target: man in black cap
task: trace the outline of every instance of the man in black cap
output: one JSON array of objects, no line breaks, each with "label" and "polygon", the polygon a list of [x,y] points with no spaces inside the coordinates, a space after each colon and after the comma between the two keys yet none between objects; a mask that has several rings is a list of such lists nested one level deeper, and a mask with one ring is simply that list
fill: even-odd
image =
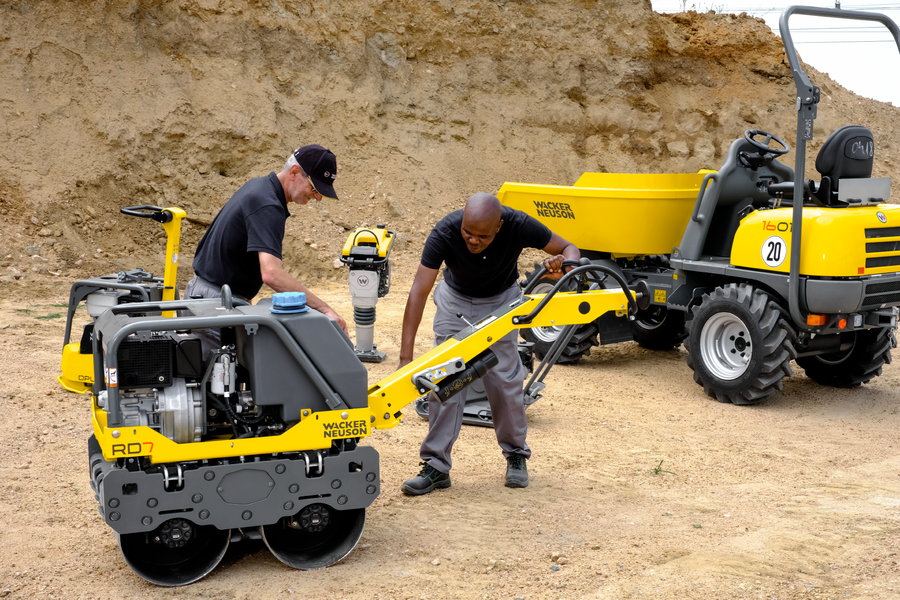
[{"label": "man in black cap", "polygon": [[[195,276],[186,287],[185,298],[220,298],[222,285],[228,284],[233,294],[249,301],[257,294],[264,283],[277,292],[304,292],[309,306],[334,319],[346,333],[347,329],[345,320],[282,267],[282,244],[290,201],[304,206],[311,200],[321,201],[322,196],[337,199],[333,185],[336,175],[336,158],[332,152],[319,145],[314,144],[301,147],[290,156],[280,173],[271,172],[267,176],[251,179],[234,194],[218,213],[198,245],[193,263]],[[204,351],[217,346],[218,342],[212,329],[213,338],[204,341]]]},{"label": "man in black cap", "polygon": [[[408,299],[403,319],[400,358],[400,368],[411,361],[417,332],[427,298],[436,280],[441,264],[445,264],[444,279],[434,290],[433,299],[437,308],[433,324],[436,346],[458,333],[464,324],[458,315],[475,322],[519,297],[517,262],[521,251],[528,247],[541,249],[551,256],[542,263],[548,271],[547,277],[555,279],[563,276],[563,259],[579,260],[580,250],[535,219],[521,212],[501,205],[497,198],[484,192],[469,197],[464,210],[457,210],[439,221],[428,236]],[[497,440],[507,461],[505,485],[512,488],[525,488],[529,481],[526,463],[532,452],[526,442],[527,426],[523,394],[524,372],[517,350],[518,331],[514,330],[490,346],[499,363],[483,377]],[[429,398],[429,431],[420,447],[421,469],[419,475],[402,483],[401,490],[408,495],[422,495],[437,489],[450,487],[451,450],[461,430],[467,389],[442,404],[433,394]]]}]

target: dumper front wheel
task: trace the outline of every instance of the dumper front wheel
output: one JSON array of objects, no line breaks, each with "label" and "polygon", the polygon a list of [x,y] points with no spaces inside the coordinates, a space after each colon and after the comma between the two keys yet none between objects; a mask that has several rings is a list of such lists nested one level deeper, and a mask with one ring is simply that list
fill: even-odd
[{"label": "dumper front wheel", "polygon": [[[592,322],[584,325],[577,327],[572,337],[555,364],[573,364],[579,362],[584,355],[589,355],[592,347],[598,345],[598,329]],[[543,359],[566,326],[547,326],[520,330],[521,336],[525,340],[533,343],[533,350],[539,359]],[[558,280],[542,278],[535,285],[530,294],[544,294],[549,292]],[[525,284],[528,285],[534,277],[536,271],[529,271],[526,275]],[[572,290],[574,290],[574,282],[572,282]]]},{"label": "dumper front wheel", "polygon": [[820,384],[841,388],[855,388],[882,374],[883,365],[891,362],[891,350],[896,344],[896,337],[891,329],[883,328],[856,332],[851,348],[847,351],[798,358],[797,362],[805,371],[808,377]]},{"label": "dumper front wheel", "polygon": [[729,284],[702,296],[701,303],[693,308],[693,318],[687,325],[688,337],[685,343],[689,353],[687,363],[694,372],[694,379],[708,395],[721,401],[741,405],[755,404],[763,400],[776,390],[783,389],[783,378],[792,374],[790,362],[797,355],[792,343],[792,332],[777,307],[764,292],[745,284]]}]

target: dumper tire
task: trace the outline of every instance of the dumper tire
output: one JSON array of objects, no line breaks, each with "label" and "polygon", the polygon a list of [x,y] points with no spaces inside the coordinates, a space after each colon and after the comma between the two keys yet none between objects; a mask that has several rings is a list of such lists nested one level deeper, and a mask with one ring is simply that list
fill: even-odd
[{"label": "dumper tire", "polygon": [[702,386],[706,394],[724,403],[730,402],[736,405],[749,405],[759,403],[775,391],[783,389],[783,377],[792,375],[791,360],[797,357],[794,342],[796,337],[776,304],[770,300],[766,293],[749,285],[732,283],[715,289],[710,294],[703,294],[700,304],[692,308],[693,319],[687,323],[688,337],[684,342],[688,351],[687,364],[693,370],[695,382]]},{"label": "dumper tire", "polygon": [[687,332],[685,328],[685,313],[677,310],[670,310],[663,306],[651,306],[646,309],[639,310],[634,321],[631,322],[633,339],[642,347],[650,350],[665,351],[678,347],[687,336]]},{"label": "dumper tire", "polygon": [[[569,342],[557,360],[556,364],[573,364],[579,362],[583,356],[589,355],[592,347],[599,345],[597,327],[592,323],[588,323],[577,328]],[[553,343],[563,330],[565,326],[551,326],[538,328],[521,329],[520,334],[523,339],[534,344],[533,348],[535,355],[542,360],[551,347]],[[558,280],[546,278],[540,278],[531,293],[548,293]],[[538,264],[535,270],[527,272],[523,283],[523,287],[527,286],[534,277]],[[573,282],[570,290],[574,290],[575,283]]]},{"label": "dumper tire", "polygon": [[882,374],[882,366],[891,362],[891,349],[896,347],[896,339],[894,331],[888,327],[861,331],[857,331],[853,347],[844,353],[834,353],[796,358],[797,362],[805,371],[807,376],[822,385],[840,388],[855,388]]}]

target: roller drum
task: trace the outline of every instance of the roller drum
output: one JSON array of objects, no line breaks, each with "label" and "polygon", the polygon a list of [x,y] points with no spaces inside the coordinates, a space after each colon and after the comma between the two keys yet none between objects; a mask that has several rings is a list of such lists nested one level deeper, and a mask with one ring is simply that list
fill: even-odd
[{"label": "roller drum", "polygon": [[165,522],[152,532],[144,533],[117,534],[118,542],[122,553],[128,565],[140,576],[149,582],[166,587],[186,585],[197,581],[207,575],[220,563],[228,548],[231,536],[230,530],[220,530],[210,525],[200,526],[180,517]]}]

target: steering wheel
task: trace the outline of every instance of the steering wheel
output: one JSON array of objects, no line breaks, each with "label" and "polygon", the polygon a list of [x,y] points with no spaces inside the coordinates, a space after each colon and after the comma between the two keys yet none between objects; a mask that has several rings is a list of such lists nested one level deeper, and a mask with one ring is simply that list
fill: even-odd
[{"label": "steering wheel", "polygon": [[[760,155],[769,154],[776,156],[784,155],[791,150],[785,141],[774,135],[765,131],[756,129],[749,129],[744,132],[743,138],[749,143],[758,151]],[[766,137],[765,142],[761,142],[753,138],[758,135]],[[774,148],[769,145],[771,141],[777,142],[782,148]]]}]

